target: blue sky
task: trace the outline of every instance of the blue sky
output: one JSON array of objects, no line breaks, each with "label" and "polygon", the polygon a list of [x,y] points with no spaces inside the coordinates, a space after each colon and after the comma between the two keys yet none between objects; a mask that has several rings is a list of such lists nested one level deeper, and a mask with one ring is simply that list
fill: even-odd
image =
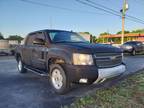
[{"label": "blue sky", "polygon": [[[37,30],[46,29],[55,29],[72,30],[76,32],[82,32],[87,31],[97,36],[99,33],[107,31],[111,33],[116,33],[116,32],[121,30],[121,18],[116,16],[110,15],[104,12],[85,5],[81,4],[74,0],[28,0],[30,1],[39,2],[45,4],[53,5],[55,6],[73,9],[72,11],[64,10],[37,5],[24,2],[20,0],[0,0],[0,32],[6,37],[10,35],[16,35],[14,34],[20,35],[24,37],[28,33]],[[128,0],[129,5],[129,9],[126,14],[140,18],[140,19],[144,20],[144,0]],[[100,4],[113,9],[117,11],[119,11],[122,7],[123,0],[91,0],[93,1]],[[141,24],[126,20],[125,26],[127,31],[128,30],[132,30],[142,28],[144,28],[144,24]],[[88,12],[92,12],[93,13],[88,13]],[[83,11],[85,12],[80,12]]]}]

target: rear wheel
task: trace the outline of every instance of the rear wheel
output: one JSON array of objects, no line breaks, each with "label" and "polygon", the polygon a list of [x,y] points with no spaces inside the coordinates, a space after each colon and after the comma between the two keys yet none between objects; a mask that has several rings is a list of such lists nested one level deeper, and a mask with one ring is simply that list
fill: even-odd
[{"label": "rear wheel", "polygon": [[24,68],[24,65],[20,57],[19,56],[17,63],[18,71],[21,73],[26,73],[27,70]]},{"label": "rear wheel", "polygon": [[58,64],[54,64],[50,65],[50,81],[56,93],[57,92],[59,94],[65,94],[68,90],[69,92],[70,86],[70,82],[69,84],[68,78],[65,72],[62,67]]}]

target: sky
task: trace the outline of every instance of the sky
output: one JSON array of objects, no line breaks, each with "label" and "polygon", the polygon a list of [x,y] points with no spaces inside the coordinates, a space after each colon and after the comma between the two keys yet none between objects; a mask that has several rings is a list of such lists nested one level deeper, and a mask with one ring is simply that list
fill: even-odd
[{"label": "sky", "polygon": [[[73,31],[78,32],[89,32],[96,36],[103,32],[108,32],[113,34],[121,30],[121,17],[112,15],[94,8],[81,4],[75,0],[26,0],[28,1],[37,2],[43,4],[47,4],[45,5],[39,5],[26,2],[22,0],[0,0],[0,31],[6,38],[10,35],[19,35],[23,37],[24,37],[30,32],[38,30],[47,29],[56,29]],[[128,0],[129,8],[127,12],[126,11],[127,14],[138,18],[142,20],[144,20],[144,0]],[[123,0],[92,0],[92,1],[118,11],[122,10]],[[134,22],[126,19],[125,24],[125,29],[128,30],[133,30],[137,29],[144,28],[144,24]],[[51,5],[57,7],[61,7],[62,9],[50,7],[48,6]]]}]

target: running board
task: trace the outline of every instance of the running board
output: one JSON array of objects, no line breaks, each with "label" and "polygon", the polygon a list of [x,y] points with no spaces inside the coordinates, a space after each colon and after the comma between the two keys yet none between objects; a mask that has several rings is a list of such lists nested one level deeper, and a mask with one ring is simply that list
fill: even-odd
[{"label": "running board", "polygon": [[44,77],[48,77],[49,75],[48,74],[44,74],[40,73],[39,72],[26,67],[25,66],[26,69],[40,76]]}]

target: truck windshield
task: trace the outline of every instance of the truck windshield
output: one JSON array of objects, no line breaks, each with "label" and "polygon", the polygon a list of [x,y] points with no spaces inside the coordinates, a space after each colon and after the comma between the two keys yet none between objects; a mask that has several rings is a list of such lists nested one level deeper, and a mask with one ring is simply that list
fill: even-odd
[{"label": "truck windshield", "polygon": [[52,42],[57,43],[70,42],[87,42],[85,43],[89,42],[85,40],[82,36],[78,34],[73,32],[61,31],[52,31],[54,32],[50,32],[48,33]]}]

